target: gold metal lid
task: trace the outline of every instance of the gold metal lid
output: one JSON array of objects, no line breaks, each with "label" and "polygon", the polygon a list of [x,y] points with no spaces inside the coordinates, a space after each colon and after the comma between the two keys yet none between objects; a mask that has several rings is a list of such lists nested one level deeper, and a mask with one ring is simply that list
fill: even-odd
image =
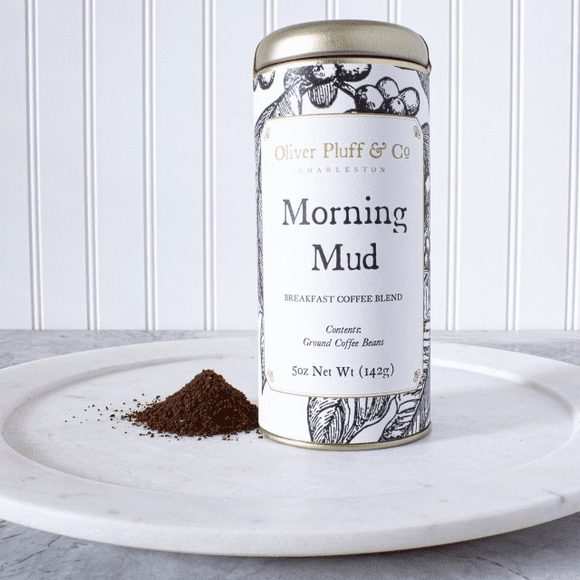
[{"label": "gold metal lid", "polygon": [[261,41],[256,50],[254,61],[254,75],[269,66],[298,59],[328,58],[334,56],[389,58],[414,63],[430,70],[428,47],[423,38],[412,30],[398,25],[383,22],[360,20],[330,20],[299,24],[280,29],[270,34]]}]

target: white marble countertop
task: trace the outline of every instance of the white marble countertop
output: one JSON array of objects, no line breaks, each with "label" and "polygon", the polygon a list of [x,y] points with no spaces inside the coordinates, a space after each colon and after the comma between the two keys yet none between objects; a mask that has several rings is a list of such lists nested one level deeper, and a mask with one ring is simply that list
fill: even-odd
[{"label": "white marble countertop", "polygon": [[[431,548],[369,555],[314,558],[251,558],[193,555],[134,549],[86,541],[34,530],[0,519],[0,578],[23,579],[101,578],[134,579],[162,578],[168,580],[187,578],[220,579],[295,579],[310,578],[421,579],[496,579],[559,580],[580,578],[580,512],[562,519],[499,536]],[[5,331],[0,331],[0,368],[60,354],[127,344],[218,336],[245,336],[249,332],[141,331]],[[523,352],[580,365],[580,331],[461,331],[457,332],[434,332],[434,339]]]}]

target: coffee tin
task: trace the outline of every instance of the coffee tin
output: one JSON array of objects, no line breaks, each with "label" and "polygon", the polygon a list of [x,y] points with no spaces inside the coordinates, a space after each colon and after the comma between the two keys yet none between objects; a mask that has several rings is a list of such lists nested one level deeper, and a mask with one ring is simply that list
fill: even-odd
[{"label": "coffee tin", "polygon": [[280,442],[308,448],[336,450],[374,449],[411,442],[427,434],[430,428],[430,286],[429,53],[423,38],[407,28],[382,22],[336,20],[306,23],[281,29],[264,38],[255,51],[254,70],[255,137],[260,352],[259,421],[263,435]]}]

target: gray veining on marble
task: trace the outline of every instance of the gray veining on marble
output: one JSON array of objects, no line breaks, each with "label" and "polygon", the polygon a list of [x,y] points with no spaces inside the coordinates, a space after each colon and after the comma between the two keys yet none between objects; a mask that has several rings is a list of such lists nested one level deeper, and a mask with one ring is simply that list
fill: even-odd
[{"label": "gray veining on marble", "polygon": [[[104,578],[127,579],[229,579],[338,579],[363,578],[371,580],[392,578],[422,580],[484,579],[565,580],[580,578],[580,513],[565,518],[499,536],[425,549],[367,555],[318,558],[251,558],[192,555],[127,548],[74,539],[27,528],[0,519],[0,578],[23,579]],[[0,367],[76,351],[163,340],[199,338],[216,335],[212,333],[187,331],[38,331],[0,331]],[[435,339],[523,352],[580,365],[580,333],[569,331],[462,331],[433,333]],[[227,332],[218,335],[237,336],[251,334],[246,332]]]}]

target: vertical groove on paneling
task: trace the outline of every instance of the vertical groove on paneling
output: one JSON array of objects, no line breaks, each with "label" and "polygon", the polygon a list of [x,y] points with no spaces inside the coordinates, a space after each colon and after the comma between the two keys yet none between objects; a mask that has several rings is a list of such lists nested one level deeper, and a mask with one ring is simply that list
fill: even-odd
[{"label": "vertical groove on paneling", "polygon": [[215,60],[215,6],[213,0],[204,0],[203,5],[203,142],[203,161],[204,173],[203,177],[204,213],[204,322],[205,330],[215,330],[217,323],[216,292],[216,248],[215,195],[215,133],[216,129],[215,108],[215,91],[216,83]]},{"label": "vertical groove on paneling", "polygon": [[156,260],[156,198],[155,175],[155,49],[155,0],[143,0],[143,96],[144,104],[143,108],[144,144],[143,150],[144,158],[144,227],[145,249],[145,300],[146,330],[157,330],[157,283]]},{"label": "vertical groove on paneling", "polygon": [[97,231],[96,168],[96,145],[95,82],[95,9],[94,0],[83,0],[83,64],[84,98],[83,108],[84,118],[84,166],[85,188],[85,236],[87,316],[87,330],[95,330],[99,328],[98,303]]},{"label": "vertical groove on paneling", "polygon": [[388,0],[388,4],[387,7],[388,11],[387,16],[389,22],[391,23],[400,24],[401,20],[401,5],[400,0]]},{"label": "vertical groove on paneling", "polygon": [[264,36],[268,35],[276,29],[276,4],[275,0],[264,0]]},{"label": "vertical groove on paneling", "polygon": [[326,20],[334,20],[339,18],[338,13],[338,0],[326,0]]},{"label": "vertical groove on paneling", "polygon": [[458,246],[459,236],[460,185],[461,147],[461,95],[462,47],[462,15],[461,6],[462,0],[450,0],[450,14],[449,41],[450,45],[449,94],[449,136],[448,169],[449,176],[448,197],[448,235],[447,258],[448,267],[447,276],[446,326],[447,330],[456,330],[458,325],[459,269],[459,250]]},{"label": "vertical groove on paneling", "polygon": [[38,104],[38,58],[37,11],[36,0],[26,0],[26,68],[27,90],[27,133],[28,175],[29,223],[30,269],[31,299],[31,326],[33,330],[43,329],[42,288],[41,239],[39,157]]},{"label": "vertical groove on paneling", "polygon": [[511,44],[510,85],[510,131],[509,192],[508,244],[506,326],[506,330],[514,330],[518,328],[519,308],[520,243],[521,227],[522,166],[523,146],[523,0],[511,0]]},{"label": "vertical groove on paneling", "polygon": [[579,276],[578,227],[579,178],[580,132],[579,120],[580,112],[580,81],[579,77],[580,61],[580,0],[572,0],[571,21],[571,79],[570,102],[570,144],[569,171],[568,250],[565,329],[569,330],[578,329],[578,311],[577,307],[578,295]]}]

